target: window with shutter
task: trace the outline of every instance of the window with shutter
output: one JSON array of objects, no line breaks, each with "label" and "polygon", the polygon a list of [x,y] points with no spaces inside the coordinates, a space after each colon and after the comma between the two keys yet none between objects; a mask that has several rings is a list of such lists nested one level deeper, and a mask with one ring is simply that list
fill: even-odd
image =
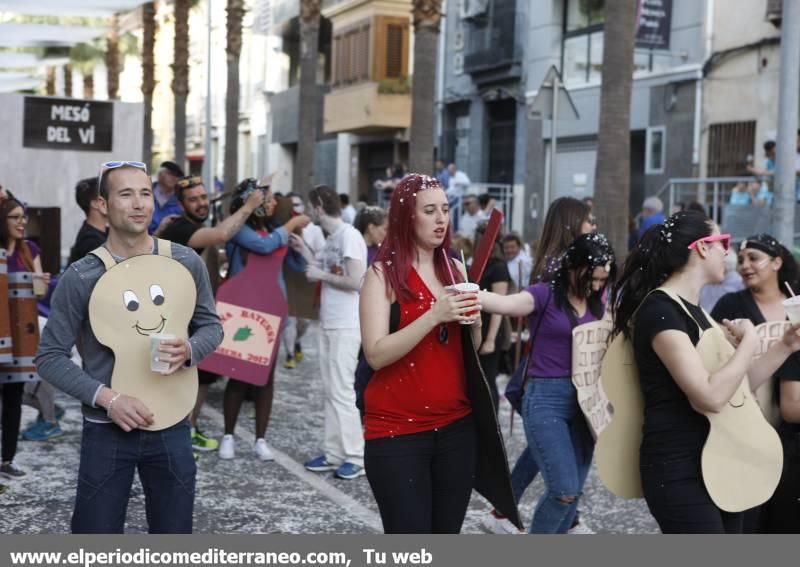
[{"label": "window with shutter", "polygon": [[402,25],[394,24],[388,24],[386,31],[386,78],[399,78],[403,76],[403,40],[404,30]]},{"label": "window with shutter", "polygon": [[388,79],[402,79],[408,77],[409,43],[409,23],[408,18],[389,16],[377,16],[376,21],[376,29],[379,33],[376,37],[376,49],[374,65],[374,80],[381,81]]},{"label": "window with shutter", "polygon": [[339,31],[334,35],[334,65],[335,73],[334,86],[343,86],[363,81],[369,79],[369,42],[370,26],[368,22],[362,22],[358,24]]},{"label": "window with shutter", "polygon": [[708,162],[708,176],[710,177],[746,175],[747,156],[752,153],[755,145],[756,121],[744,121],[730,123],[712,124],[709,129]]}]

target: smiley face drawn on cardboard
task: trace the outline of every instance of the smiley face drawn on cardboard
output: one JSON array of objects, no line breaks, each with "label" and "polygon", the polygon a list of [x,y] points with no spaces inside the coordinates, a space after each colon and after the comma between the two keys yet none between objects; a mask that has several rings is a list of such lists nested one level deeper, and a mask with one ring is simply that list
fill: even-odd
[{"label": "smiley face drawn on cardboard", "polygon": [[[108,261],[113,261],[110,255],[102,259],[108,268],[96,284],[89,301],[90,324],[98,341],[114,351],[115,359],[111,387],[118,392],[138,398],[154,413],[154,424],[147,429],[158,430],[172,426],[187,416],[195,403],[198,381],[196,368],[183,368],[168,377],[150,370],[150,334],[161,333],[171,334],[179,338],[188,338],[188,327],[195,309],[197,292],[192,274],[180,263],[164,255],[145,255],[132,257],[110,267]],[[160,240],[159,250],[169,250],[169,243]],[[101,257],[105,248],[94,253]]]}]

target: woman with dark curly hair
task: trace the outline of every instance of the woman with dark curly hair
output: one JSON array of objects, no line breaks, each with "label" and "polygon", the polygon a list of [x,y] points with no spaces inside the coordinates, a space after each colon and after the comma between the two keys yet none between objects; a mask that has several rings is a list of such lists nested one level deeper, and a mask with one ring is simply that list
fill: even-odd
[{"label": "woman with dark curly hair", "polygon": [[[786,313],[782,302],[790,296],[787,285],[798,290],[798,265],[789,250],[769,234],[759,234],[749,237],[740,244],[737,259],[737,269],[745,285],[745,290],[727,294],[720,299],[711,313],[712,317],[719,322],[726,320],[746,319],[757,325],[774,321],[786,321]],[[768,404],[769,414],[780,412],[780,423],[778,429],[784,450],[784,470],[781,481],[773,497],[761,507],[745,514],[744,532],[785,533],[800,533],[800,516],[797,504],[800,492],[797,487],[797,480],[800,476],[798,441],[800,437],[800,357],[793,355],[772,376],[772,385],[775,390],[773,399],[761,399],[762,404]]]},{"label": "woman with dark curly hair", "polygon": [[[479,297],[485,311],[515,317],[529,316],[529,328],[538,330],[525,381],[522,413],[528,449],[545,482],[545,492],[538,502],[529,529],[530,533],[567,533],[575,519],[578,503],[592,459],[594,443],[586,421],[578,404],[577,393],[572,381],[572,332],[575,326],[601,319],[605,311],[605,289],[616,273],[615,255],[606,237],[596,234],[586,234],[578,237],[567,250],[550,283],[536,283],[520,293],[505,296],[485,291],[480,292]],[[520,489],[515,482],[515,497]]]}]

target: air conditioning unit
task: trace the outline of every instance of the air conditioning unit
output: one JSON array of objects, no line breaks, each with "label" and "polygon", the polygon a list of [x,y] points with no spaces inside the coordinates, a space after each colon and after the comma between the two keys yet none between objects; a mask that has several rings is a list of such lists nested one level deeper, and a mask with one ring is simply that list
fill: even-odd
[{"label": "air conditioning unit", "polygon": [[776,27],[780,27],[782,20],[782,0],[767,0],[766,20],[773,24]]},{"label": "air conditioning unit", "polygon": [[464,20],[469,20],[482,18],[488,15],[490,0],[460,0],[459,7],[460,18]]}]

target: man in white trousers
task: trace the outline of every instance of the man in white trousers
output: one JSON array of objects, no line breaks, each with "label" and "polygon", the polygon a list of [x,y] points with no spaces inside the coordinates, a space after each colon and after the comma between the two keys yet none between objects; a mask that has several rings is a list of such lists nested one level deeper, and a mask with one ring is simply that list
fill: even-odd
[{"label": "man in white trousers", "polygon": [[320,262],[315,260],[299,237],[292,237],[292,246],[303,254],[309,263],[306,274],[309,281],[321,281],[319,359],[324,388],[325,433],[322,454],[306,462],[304,467],[313,472],[335,471],[335,476],[344,479],[353,479],[365,474],[363,461],[364,443],[360,416],[355,403],[354,380],[360,346],[359,305],[359,293],[367,262],[367,249],[362,235],[351,225],[342,221],[340,196],[331,187],[320,185],[309,192],[310,217],[328,235]]}]

